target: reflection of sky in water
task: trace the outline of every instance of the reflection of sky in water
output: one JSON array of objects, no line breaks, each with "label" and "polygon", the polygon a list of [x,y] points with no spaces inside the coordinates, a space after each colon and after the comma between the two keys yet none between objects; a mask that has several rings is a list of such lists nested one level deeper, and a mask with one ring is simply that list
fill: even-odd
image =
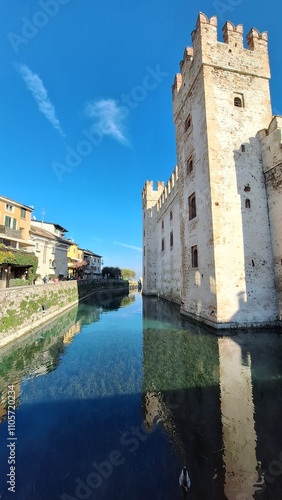
[{"label": "reflection of sky in water", "polygon": [[[17,500],[53,500],[67,494],[76,499],[77,478],[85,482],[93,470],[93,463],[106,462],[115,450],[120,458],[120,465],[111,466],[109,477],[104,478],[97,489],[92,488],[87,498],[137,500],[151,499],[174,500],[184,498],[177,483],[182,464],[187,463],[192,483],[188,498],[214,500],[281,499],[281,474],[273,477],[267,469],[280,455],[282,448],[281,417],[281,336],[268,334],[242,334],[231,337],[218,338],[179,317],[172,305],[153,299],[144,299],[142,316],[142,299],[137,293],[134,300],[102,298],[101,304],[91,298],[47,328],[28,336],[13,350],[7,349],[1,353],[0,382],[3,389],[4,380],[17,383],[18,407],[16,416],[17,450],[17,490],[13,497]],[[0,488],[1,500],[10,498],[5,481],[7,470],[7,421],[0,426],[0,471]]]}]

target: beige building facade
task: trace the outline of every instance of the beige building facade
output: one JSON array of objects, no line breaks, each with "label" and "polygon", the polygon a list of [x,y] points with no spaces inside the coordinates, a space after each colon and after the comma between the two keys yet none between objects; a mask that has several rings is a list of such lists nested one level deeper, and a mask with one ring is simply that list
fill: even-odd
[{"label": "beige building facade", "polygon": [[247,34],[247,48],[243,44],[243,27],[227,22],[223,28],[223,42],[218,41],[216,16],[209,19],[200,12],[192,38],[193,46],[186,49],[173,85],[172,93],[178,164],[167,184],[158,183],[156,191],[151,181],[146,182],[142,193],[143,203],[143,293],[160,296],[178,303],[183,314],[217,328],[226,328],[278,324],[282,316],[282,251],[281,212],[282,160],[281,137],[282,117],[272,117],[269,83],[268,33],[260,33],[254,28]]},{"label": "beige building facade", "polygon": [[37,274],[40,282],[45,276],[53,278],[55,276],[60,278],[67,278],[68,274],[68,252],[71,242],[63,237],[67,231],[58,224],[43,222],[32,220],[31,225],[31,237],[35,245],[35,254],[38,258],[38,263]]}]

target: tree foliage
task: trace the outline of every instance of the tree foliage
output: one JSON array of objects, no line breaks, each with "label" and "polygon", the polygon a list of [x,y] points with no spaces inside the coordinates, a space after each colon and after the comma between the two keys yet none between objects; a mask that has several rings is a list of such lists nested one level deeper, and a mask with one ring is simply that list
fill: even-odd
[{"label": "tree foliage", "polygon": [[116,279],[121,277],[121,272],[120,268],[116,267],[107,267],[107,266],[102,269],[102,275],[103,277],[114,278]]},{"label": "tree foliage", "polygon": [[10,247],[6,247],[2,244],[0,247],[0,264],[15,265],[23,267],[29,268],[28,278],[28,282],[31,284],[35,276],[38,264],[38,259],[35,254],[18,250]]},{"label": "tree foliage", "polygon": [[126,280],[133,280],[136,276],[136,272],[132,271],[134,270],[126,269],[121,269],[121,274],[123,279]]}]

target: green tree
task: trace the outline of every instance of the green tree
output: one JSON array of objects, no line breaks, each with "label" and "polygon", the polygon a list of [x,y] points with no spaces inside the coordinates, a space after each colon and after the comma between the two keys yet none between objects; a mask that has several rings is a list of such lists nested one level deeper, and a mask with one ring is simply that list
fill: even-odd
[{"label": "green tree", "polygon": [[121,269],[121,274],[123,279],[126,280],[132,280],[136,277],[136,273],[132,270],[128,269]]},{"label": "green tree", "polygon": [[107,267],[107,266],[102,269],[102,276],[105,277],[117,279],[121,277],[121,272],[120,268],[116,267]]}]

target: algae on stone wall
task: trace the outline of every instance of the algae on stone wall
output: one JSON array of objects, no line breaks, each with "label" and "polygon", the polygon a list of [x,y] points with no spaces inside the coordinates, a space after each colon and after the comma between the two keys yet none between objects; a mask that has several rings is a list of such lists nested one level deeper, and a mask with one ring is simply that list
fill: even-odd
[{"label": "algae on stone wall", "polygon": [[0,312],[0,333],[5,339],[14,334],[18,330],[23,328],[27,331],[40,322],[47,321],[50,316],[61,312],[63,308],[66,308],[78,302],[87,296],[104,289],[108,290],[112,288],[128,290],[128,282],[120,280],[104,280],[100,281],[94,280],[83,280],[77,282],[69,281],[56,284],[52,283],[48,285],[36,286],[22,288],[1,290],[3,307]]}]

